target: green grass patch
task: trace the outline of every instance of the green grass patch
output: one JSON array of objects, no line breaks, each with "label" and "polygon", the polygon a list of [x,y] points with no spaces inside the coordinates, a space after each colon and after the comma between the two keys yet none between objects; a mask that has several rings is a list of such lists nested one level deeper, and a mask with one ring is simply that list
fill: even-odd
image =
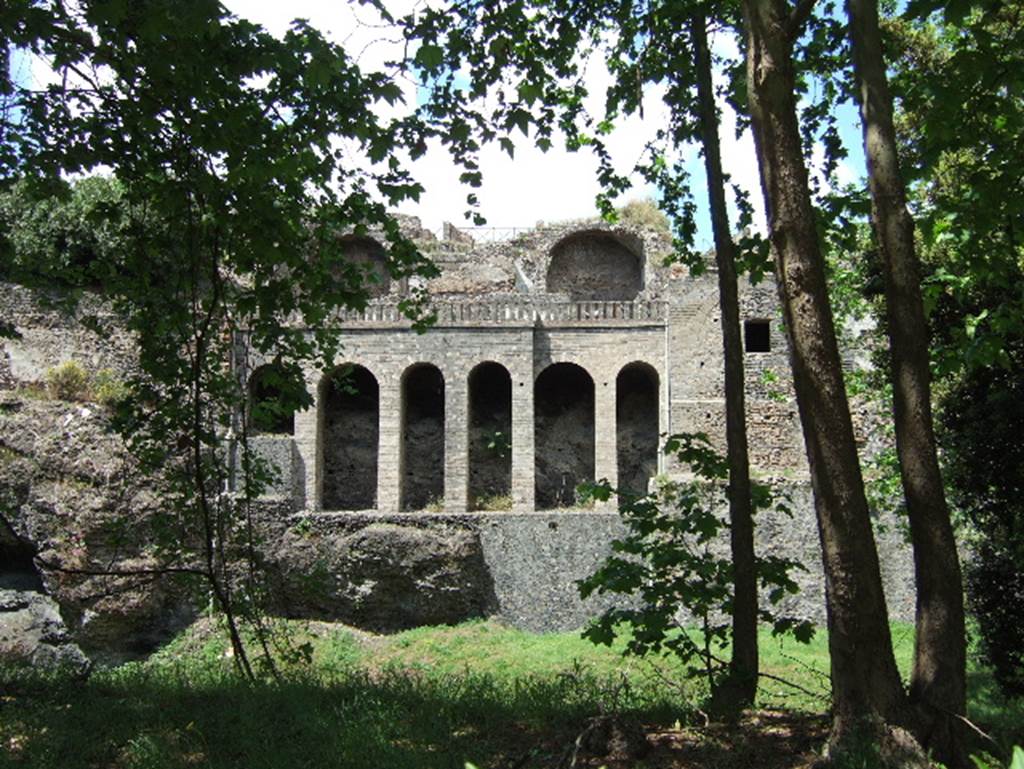
[{"label": "green grass patch", "polygon": [[[643,661],[620,657],[621,648],[596,647],[574,633],[530,634],[484,621],[451,627],[423,628],[381,638],[322,623],[286,623],[294,647],[309,644],[311,666],[286,665],[283,681],[248,685],[235,674],[223,639],[207,623],[184,635],[148,661],[95,672],[87,681],[0,666],[0,767],[153,769],[195,767],[266,769],[281,767],[463,767],[467,760],[479,766],[555,767],[589,718],[613,710],[656,731],[677,731],[679,751],[699,743],[724,761],[714,766],[742,766],[744,745],[771,738],[771,716],[754,716],[736,730],[692,732],[703,693],[698,683],[677,684],[682,676],[674,660]],[[824,725],[818,715],[827,707],[827,640],[821,632],[809,646],[763,634],[761,641],[764,670],[809,690],[802,693],[775,681],[762,682],[759,706],[781,708],[813,725],[801,744],[819,740]],[[984,670],[971,669],[971,715],[1007,747],[1023,738],[1024,702],[1001,699]],[[893,631],[899,663],[906,674],[912,650],[912,631],[896,624]],[[775,756],[764,766],[791,766],[786,756]],[[796,744],[794,737],[781,748],[757,746],[760,755]],[[685,766],[711,766],[702,760]],[[659,760],[648,766],[671,766]]]}]

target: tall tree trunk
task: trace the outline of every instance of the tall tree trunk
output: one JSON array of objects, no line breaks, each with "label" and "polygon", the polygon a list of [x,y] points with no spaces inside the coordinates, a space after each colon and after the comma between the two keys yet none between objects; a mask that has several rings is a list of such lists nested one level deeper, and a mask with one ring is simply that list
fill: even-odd
[{"label": "tall tree trunk", "polygon": [[878,561],[858,459],[826,285],[823,260],[816,231],[796,114],[795,75],[792,59],[793,42],[803,22],[784,0],[744,0],[748,95],[772,251],[789,344],[795,388],[811,476],[825,573],[833,699],[833,742],[841,744],[847,736],[879,717],[888,722],[902,722],[905,700],[893,654]]},{"label": "tall tree trunk", "polygon": [[718,132],[719,125],[713,90],[711,60],[706,31],[706,17],[700,12],[690,18],[698,96],[699,119],[717,263],[724,356],[726,427],[729,485],[728,489],[731,549],[734,574],[734,601],[732,619],[732,651],[729,681],[723,692],[730,705],[752,705],[756,694],[759,662],[757,636],[758,604],[747,433],[746,427],[744,369],[734,242],[730,231]]},{"label": "tall tree trunk", "polygon": [[950,716],[965,713],[965,637],[961,571],[938,461],[932,421],[927,327],[921,296],[919,266],[914,243],[914,224],[906,206],[905,189],[900,172],[893,121],[892,99],[887,82],[880,35],[877,0],[848,0],[849,26],[871,196],[873,224],[882,257],[891,355],[896,443],[913,544],[917,593],[915,651],[910,693],[912,703],[919,707],[918,739],[949,765],[966,766],[959,726]]}]

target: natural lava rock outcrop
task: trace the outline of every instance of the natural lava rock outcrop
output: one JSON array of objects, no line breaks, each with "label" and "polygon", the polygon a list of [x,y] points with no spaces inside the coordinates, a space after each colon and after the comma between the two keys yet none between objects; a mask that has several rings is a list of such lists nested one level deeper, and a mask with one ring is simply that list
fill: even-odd
[{"label": "natural lava rock outcrop", "polygon": [[317,531],[296,524],[275,543],[272,562],[268,567],[282,613],[292,617],[341,620],[373,631],[390,632],[422,625],[453,623],[469,618],[488,615],[494,608],[493,582],[485,562],[478,535],[472,531],[453,527],[423,527],[373,522],[344,534]]},{"label": "natural lava rock outcrop", "polygon": [[143,573],[160,565],[151,554],[152,538],[149,524],[158,508],[158,499],[137,471],[120,438],[109,431],[106,412],[98,405],[44,400],[7,392],[0,393],[0,657],[19,657],[38,663],[52,660],[79,663],[79,650],[93,660],[110,663],[146,655],[190,622],[195,616],[183,587],[169,577]]}]

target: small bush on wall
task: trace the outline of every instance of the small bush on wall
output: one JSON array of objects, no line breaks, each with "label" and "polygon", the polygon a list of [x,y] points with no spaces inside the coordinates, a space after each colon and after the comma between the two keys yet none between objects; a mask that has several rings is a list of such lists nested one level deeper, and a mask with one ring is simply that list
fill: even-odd
[{"label": "small bush on wall", "polygon": [[47,390],[53,399],[72,401],[89,400],[91,395],[91,379],[87,370],[79,362],[70,360],[48,370],[46,374],[46,382]]}]

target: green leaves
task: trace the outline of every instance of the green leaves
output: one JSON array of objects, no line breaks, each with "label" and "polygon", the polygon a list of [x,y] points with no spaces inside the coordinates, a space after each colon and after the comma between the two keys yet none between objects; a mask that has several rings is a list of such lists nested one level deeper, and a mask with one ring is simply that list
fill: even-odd
[{"label": "green leaves", "polygon": [[[403,147],[419,153],[435,130],[413,117],[381,118],[375,105],[400,101],[402,89],[390,76],[360,71],[344,50],[304,22],[296,22],[280,40],[248,22],[234,18],[212,0],[156,0],[142,4],[116,0],[85,0],[72,4],[44,0],[0,15],[2,38],[32,50],[65,76],[58,85],[39,91],[4,79],[0,171],[4,277],[71,289],[96,288],[137,341],[139,360],[119,425],[144,470],[154,473],[167,506],[164,535],[154,547],[167,562],[202,563],[206,588],[231,620],[235,611],[256,610],[263,594],[258,568],[239,569],[236,554],[254,552],[248,509],[274,474],[246,444],[247,415],[257,427],[279,427],[290,413],[311,403],[302,370],[329,365],[338,352],[336,311],[366,306],[368,273],[357,265],[345,235],[371,232],[392,277],[433,271],[384,206],[418,196],[423,189],[405,170]],[[269,383],[281,408],[258,404],[253,415],[239,372],[254,365],[246,356],[272,363]],[[402,305],[423,328],[423,297],[413,294]],[[441,48],[426,45],[418,51],[424,67],[439,67]],[[63,179],[102,169],[109,178],[83,178],[69,186]],[[240,640],[235,659],[247,666]]]},{"label": "green leaves", "polygon": [[[577,582],[582,597],[610,593],[631,597],[630,608],[609,609],[589,625],[583,635],[596,643],[608,645],[619,635],[628,634],[626,653],[643,656],[664,651],[677,655],[693,672],[715,677],[719,667],[717,656],[731,636],[729,620],[733,590],[733,567],[721,540],[729,527],[723,515],[728,507],[725,495],[726,460],[715,451],[704,434],[681,434],[670,436],[664,448],[693,473],[693,480],[662,480],[655,491],[643,497],[617,493],[626,535],[612,543],[613,552],[593,575]],[[773,604],[799,589],[790,574],[802,566],[790,560],[770,556],[757,560],[758,580]],[[809,639],[814,628],[808,623],[764,610],[760,615],[779,633],[791,633],[800,640]],[[757,487],[755,505],[763,509],[774,504],[784,513],[785,499],[773,499],[767,487]],[[616,492],[605,482],[585,488],[589,496],[606,502]]]},{"label": "green leaves", "polygon": [[444,51],[440,46],[428,43],[424,43],[418,48],[414,58],[415,63],[426,71],[431,72],[437,70],[444,60]]}]

